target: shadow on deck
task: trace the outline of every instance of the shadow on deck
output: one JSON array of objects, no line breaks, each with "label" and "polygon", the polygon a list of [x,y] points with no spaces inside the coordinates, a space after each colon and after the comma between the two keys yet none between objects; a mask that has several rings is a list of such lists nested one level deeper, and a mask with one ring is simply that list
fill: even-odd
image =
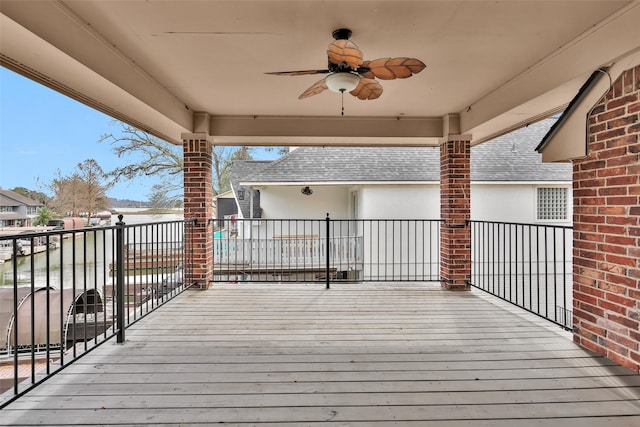
[{"label": "shadow on deck", "polygon": [[478,291],[457,293],[443,290],[436,284],[335,284],[327,291],[322,284],[216,284],[211,290],[186,292],[129,328],[124,346],[109,341],[2,410],[1,425],[216,425],[327,425],[514,426],[534,425],[593,426],[640,426],[640,376],[584,351],[572,343],[570,334],[547,322]]}]

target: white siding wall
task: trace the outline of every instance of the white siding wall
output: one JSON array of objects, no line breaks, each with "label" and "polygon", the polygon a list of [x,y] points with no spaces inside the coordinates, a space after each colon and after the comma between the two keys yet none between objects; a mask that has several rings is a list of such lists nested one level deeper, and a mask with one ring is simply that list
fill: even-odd
[{"label": "white siding wall", "polygon": [[[311,186],[314,194],[307,196],[300,193],[302,186],[284,187],[270,187],[261,189],[261,205],[263,209],[263,218],[280,219],[288,218],[297,219],[323,219],[328,212],[333,219],[350,218],[352,198],[351,192],[358,192],[358,218],[363,219],[440,219],[440,189],[437,183],[427,185],[408,185],[398,186],[376,185],[347,188],[346,186]],[[536,219],[536,188],[540,186],[551,187],[556,185],[513,184],[471,184],[471,219],[502,222],[539,223]],[[567,221],[553,222],[554,224],[567,225],[571,224],[572,200],[570,184],[560,185],[569,189]]]},{"label": "white siding wall", "polygon": [[346,186],[310,186],[313,191],[313,195],[307,196],[303,195],[300,190],[304,186],[294,187],[270,187],[261,189],[261,206],[263,210],[262,217],[268,219],[324,219],[329,212],[331,218],[339,219],[348,218],[349,193]]},{"label": "white siding wall", "polygon": [[[471,219],[476,220],[538,224],[545,223],[559,225],[570,225],[572,221],[572,206],[571,185],[519,184],[472,184],[471,191]],[[537,187],[564,187],[569,189],[568,200],[568,212],[566,221],[541,222],[536,220],[536,191]]]},{"label": "white siding wall", "polygon": [[359,210],[359,219],[440,219],[440,203],[439,184],[432,185],[378,186],[369,186],[361,188],[359,198],[360,205]]}]

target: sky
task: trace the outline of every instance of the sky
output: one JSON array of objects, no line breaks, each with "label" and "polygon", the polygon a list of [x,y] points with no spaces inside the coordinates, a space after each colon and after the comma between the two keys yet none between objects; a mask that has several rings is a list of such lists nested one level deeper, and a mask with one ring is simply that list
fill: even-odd
[{"label": "sky", "polygon": [[[119,122],[106,115],[0,66],[0,188],[9,190],[18,187],[49,193],[40,183],[50,183],[58,172],[63,176],[71,175],[78,164],[88,159],[95,159],[105,172],[135,161],[133,157],[119,159],[112,151],[112,146],[107,142],[98,143],[101,136],[111,133],[118,134],[120,127]],[[120,183],[108,191],[107,195],[112,198],[146,201],[153,185],[160,181],[154,177],[143,177],[132,181]],[[254,152],[255,159],[274,159],[278,154],[259,149]]]}]

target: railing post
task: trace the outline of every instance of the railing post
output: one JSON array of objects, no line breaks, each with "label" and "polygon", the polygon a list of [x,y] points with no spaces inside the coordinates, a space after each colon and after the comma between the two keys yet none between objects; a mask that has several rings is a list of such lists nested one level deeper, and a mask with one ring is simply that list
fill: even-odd
[{"label": "railing post", "polygon": [[125,280],[124,269],[124,262],[125,258],[124,251],[124,228],[123,215],[118,215],[118,219],[116,231],[116,305],[117,313],[116,317],[117,335],[117,343],[124,343],[125,337],[125,288],[124,284]]},{"label": "railing post", "polygon": [[326,268],[325,272],[326,280],[326,289],[330,289],[330,217],[328,212],[325,219],[326,227]]}]

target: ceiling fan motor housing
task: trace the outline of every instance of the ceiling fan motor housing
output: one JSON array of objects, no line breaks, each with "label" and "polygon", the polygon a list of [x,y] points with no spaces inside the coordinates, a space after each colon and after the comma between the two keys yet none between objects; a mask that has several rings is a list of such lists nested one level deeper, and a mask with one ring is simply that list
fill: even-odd
[{"label": "ceiling fan motor housing", "polygon": [[352,33],[351,29],[339,28],[341,29],[337,29],[332,32],[332,35],[335,40],[349,39],[351,37]]}]

